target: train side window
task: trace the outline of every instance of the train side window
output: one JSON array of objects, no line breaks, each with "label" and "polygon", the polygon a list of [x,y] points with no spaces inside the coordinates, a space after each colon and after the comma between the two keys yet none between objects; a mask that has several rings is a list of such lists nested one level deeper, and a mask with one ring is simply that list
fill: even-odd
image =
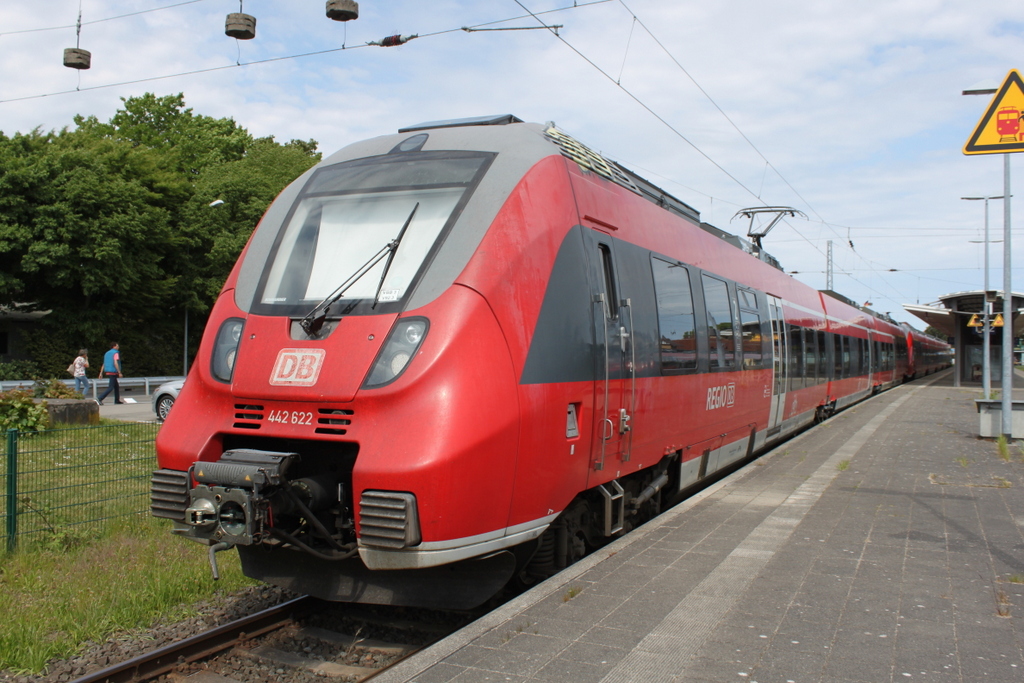
[{"label": "train side window", "polygon": [[817,384],[818,368],[818,352],[816,344],[816,335],[814,330],[805,329],[805,352],[806,382],[805,386],[813,386]]},{"label": "train side window", "polygon": [[670,263],[654,257],[652,263],[655,285],[659,333],[659,343],[662,372],[670,374],[677,371],[697,368],[697,344],[693,300],[687,268],[679,264]]},{"label": "train side window", "polygon": [[843,337],[843,354],[842,358],[843,376],[844,378],[848,378],[852,376],[853,369],[852,360],[852,355],[854,350],[853,345],[853,339],[848,337]]},{"label": "train side window", "polygon": [[605,302],[605,309],[606,319],[616,319],[618,316],[618,303],[611,253],[610,248],[604,244],[599,244],[598,248],[601,256]]},{"label": "train side window", "polygon": [[844,356],[843,343],[843,336],[836,332],[833,336],[834,345],[833,346],[834,351],[833,356],[833,379],[838,380],[843,379],[843,360]]},{"label": "train side window", "polygon": [[735,353],[734,326],[732,318],[732,307],[727,284],[723,281],[703,274],[702,281],[709,339],[709,365],[710,369],[723,368],[731,368],[735,366]]},{"label": "train side window", "polygon": [[827,345],[828,341],[826,336],[826,332],[819,330],[816,334],[817,338],[818,360],[818,383],[823,383],[828,381],[828,369],[827,360],[828,362]]},{"label": "train side window", "polygon": [[738,299],[739,303],[742,340],[742,357],[743,367],[747,369],[760,368],[763,364],[761,322],[758,310],[756,293],[742,288],[737,288]]},{"label": "train side window", "polygon": [[828,352],[831,341],[828,337],[828,333],[818,329],[818,381],[823,383],[828,381],[831,370],[828,364]]},{"label": "train side window", "polygon": [[804,361],[803,328],[792,323],[789,327],[790,368],[789,366],[789,390],[792,391],[798,389],[803,388],[805,372]]}]

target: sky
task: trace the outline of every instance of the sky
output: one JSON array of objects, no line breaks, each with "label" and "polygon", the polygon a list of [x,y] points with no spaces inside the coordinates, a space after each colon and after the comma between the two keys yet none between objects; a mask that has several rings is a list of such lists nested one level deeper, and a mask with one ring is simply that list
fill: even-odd
[{"label": "sky", "polygon": [[[992,96],[963,96],[965,88],[1000,85],[1011,69],[1024,69],[1024,4],[991,0],[865,0],[855,3],[797,0],[360,0],[358,20],[342,23],[327,19],[324,0],[3,0],[0,5],[0,130],[6,135],[73,128],[76,113],[108,120],[127,98],[151,92],[160,96],[181,93],[196,114],[231,118],[256,136],[317,141],[326,155],[348,144],[424,121],[510,113],[526,121],[553,122],[583,143],[626,166],[700,211],[702,219],[730,232],[745,234],[750,223],[736,212],[753,206],[788,206],[803,213],[780,223],[764,239],[765,248],[796,278],[819,290],[826,287],[828,241],[832,241],[834,289],[857,302],[923,329],[902,304],[929,304],[948,293],[981,289],[984,281],[984,203],[960,197],[1003,195],[1003,155],[965,156],[961,150],[989,105]],[[992,200],[990,209],[990,289],[1003,289],[1004,201]],[[239,41],[224,35],[225,16],[241,9],[257,19],[255,40]],[[1024,291],[1024,231],[1012,228],[1013,291]],[[63,49],[76,45],[92,53],[92,69],[80,71],[62,66]],[[1023,198],[1024,154],[1013,154],[1010,193]],[[394,48],[367,44],[393,35],[418,36]]]}]

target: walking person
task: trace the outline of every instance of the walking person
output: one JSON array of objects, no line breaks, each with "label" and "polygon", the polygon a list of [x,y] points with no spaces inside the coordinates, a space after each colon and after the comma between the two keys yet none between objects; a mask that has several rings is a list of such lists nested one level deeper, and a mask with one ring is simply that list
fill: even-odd
[{"label": "walking person", "polygon": [[113,390],[115,399],[115,404],[122,404],[119,395],[119,387],[118,378],[122,377],[122,368],[118,342],[113,342],[110,349],[105,353],[104,357],[103,368],[99,378],[107,377],[109,381],[108,387],[98,398],[99,405],[103,405],[103,401]]},{"label": "walking person", "polygon": [[80,392],[83,396],[87,396],[87,392],[92,387],[86,371],[89,367],[88,356],[88,350],[83,348],[79,350],[78,355],[74,360],[69,369],[74,378],[74,383],[75,391]]}]

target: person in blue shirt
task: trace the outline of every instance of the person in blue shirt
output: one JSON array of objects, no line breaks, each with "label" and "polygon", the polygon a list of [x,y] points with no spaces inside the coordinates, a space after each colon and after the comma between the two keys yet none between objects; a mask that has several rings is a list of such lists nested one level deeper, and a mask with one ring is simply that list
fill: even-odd
[{"label": "person in blue shirt", "polygon": [[118,342],[113,342],[110,349],[105,353],[104,357],[103,366],[99,378],[107,377],[109,381],[108,387],[98,398],[99,405],[103,405],[103,401],[113,390],[115,399],[115,404],[122,404],[119,395],[119,387],[118,378],[122,377],[122,368]]}]

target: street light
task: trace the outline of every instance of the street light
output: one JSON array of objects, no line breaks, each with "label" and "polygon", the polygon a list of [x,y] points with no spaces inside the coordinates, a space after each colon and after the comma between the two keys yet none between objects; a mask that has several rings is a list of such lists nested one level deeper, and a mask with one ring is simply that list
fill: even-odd
[{"label": "street light", "polygon": [[[189,319],[187,303],[184,306],[184,338],[183,361],[183,373],[187,378],[188,372],[188,363],[189,345],[188,341],[189,325]],[[216,208],[224,205],[225,201],[221,199],[212,200],[207,207]]]},{"label": "street light", "polygon": [[989,400],[991,396],[990,345],[990,305],[988,301],[989,281],[989,201],[993,199],[1002,199],[1003,195],[998,196],[968,197],[961,197],[962,200],[975,201],[984,201],[984,282],[985,300],[983,304],[983,357],[982,372],[983,392],[985,400]]}]

